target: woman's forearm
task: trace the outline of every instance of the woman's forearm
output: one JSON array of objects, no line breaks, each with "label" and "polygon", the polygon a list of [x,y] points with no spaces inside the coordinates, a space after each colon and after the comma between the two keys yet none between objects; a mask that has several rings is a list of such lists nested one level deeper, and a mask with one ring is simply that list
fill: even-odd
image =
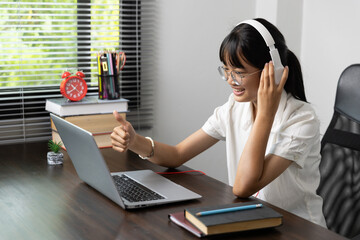
[{"label": "woman's forearm", "polygon": [[166,167],[176,167],[180,166],[183,162],[181,159],[175,146],[168,145],[163,143],[154,141],[154,149],[152,149],[152,145],[150,140],[136,133],[136,138],[133,145],[129,149],[134,152],[144,157],[146,157],[150,155],[152,151],[154,151],[154,155],[148,159],[150,161],[156,164]]},{"label": "woman's forearm", "polygon": [[264,167],[264,163],[266,148],[272,125],[274,119],[259,115],[256,119],[247,142],[245,146],[238,165],[237,172],[234,184],[234,193],[238,196],[250,196],[255,192],[259,190],[259,183],[261,178],[263,174]]}]

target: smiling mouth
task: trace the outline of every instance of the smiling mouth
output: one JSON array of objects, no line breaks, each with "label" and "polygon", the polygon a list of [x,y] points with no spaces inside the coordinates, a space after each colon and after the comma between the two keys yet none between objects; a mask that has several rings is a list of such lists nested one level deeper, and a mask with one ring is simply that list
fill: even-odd
[{"label": "smiling mouth", "polygon": [[243,88],[234,88],[232,89],[236,92],[242,92],[246,90]]},{"label": "smiling mouth", "polygon": [[233,88],[233,93],[238,96],[238,95],[242,95],[245,91],[245,89],[243,88]]}]

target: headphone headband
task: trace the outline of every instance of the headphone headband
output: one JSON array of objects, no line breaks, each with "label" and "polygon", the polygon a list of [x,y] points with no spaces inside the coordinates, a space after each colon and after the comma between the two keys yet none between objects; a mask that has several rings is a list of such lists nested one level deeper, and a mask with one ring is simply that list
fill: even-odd
[{"label": "headphone headband", "polygon": [[253,27],[260,33],[267,45],[269,47],[275,44],[275,42],[272,36],[265,26],[264,26],[259,22],[255,20],[249,19],[251,20],[246,20],[241,22],[238,24],[237,25],[243,24],[243,23],[251,25]]},{"label": "headphone headband", "polygon": [[237,26],[244,23],[247,24],[251,25],[253,27],[260,33],[266,44],[269,49],[269,52],[274,65],[275,71],[275,80],[276,84],[279,84],[282,75],[283,69],[284,68],[281,62],[280,56],[278,51],[275,47],[275,42],[272,36],[268,30],[264,25],[257,21],[252,19],[248,20],[247,20],[240,22]]}]

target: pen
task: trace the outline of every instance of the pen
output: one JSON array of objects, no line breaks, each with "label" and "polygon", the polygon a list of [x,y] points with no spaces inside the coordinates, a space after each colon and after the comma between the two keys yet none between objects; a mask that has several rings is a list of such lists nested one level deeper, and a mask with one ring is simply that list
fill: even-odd
[{"label": "pen", "polygon": [[111,53],[107,53],[108,66],[109,74],[109,75],[113,75],[112,62]]},{"label": "pen", "polygon": [[99,52],[97,56],[98,70],[98,75],[99,73],[98,80],[98,84],[99,98],[101,99],[103,98],[102,83],[101,69],[100,54]]},{"label": "pen", "polygon": [[248,205],[235,207],[220,209],[205,211],[196,213],[196,216],[203,216],[216,214],[223,213],[232,212],[236,211],[252,209],[259,208],[263,206],[262,204],[254,204],[252,205]]}]

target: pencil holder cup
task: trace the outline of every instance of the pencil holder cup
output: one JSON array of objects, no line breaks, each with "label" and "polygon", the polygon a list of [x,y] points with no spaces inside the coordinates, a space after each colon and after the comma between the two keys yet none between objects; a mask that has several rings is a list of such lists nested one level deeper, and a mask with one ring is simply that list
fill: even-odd
[{"label": "pencil holder cup", "polygon": [[106,99],[110,100],[113,99],[119,99],[120,97],[120,75],[118,74],[116,75],[98,75],[98,98],[101,99]]}]

